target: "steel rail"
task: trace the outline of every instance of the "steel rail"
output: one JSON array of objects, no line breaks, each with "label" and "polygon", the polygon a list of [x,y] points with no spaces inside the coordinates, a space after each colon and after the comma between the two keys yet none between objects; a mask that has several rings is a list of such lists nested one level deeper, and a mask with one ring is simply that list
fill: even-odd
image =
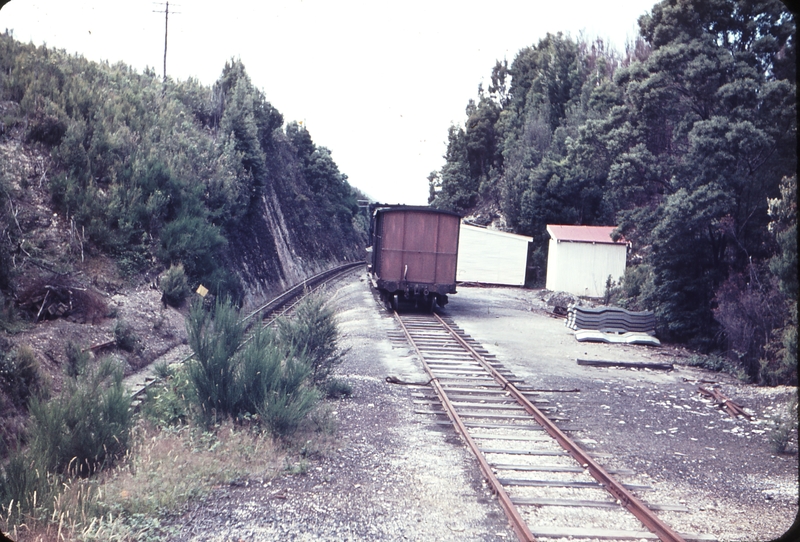
[{"label": "steel rail", "polygon": [[516,399],[519,404],[568,452],[613,496],[619,501],[621,505],[639,519],[649,530],[655,534],[664,542],[686,542],[681,536],[664,523],[643,503],[614,478],[550,420],[520,391],[500,373],[480,354],[438,315],[432,314],[445,328],[455,340],[465,348],[479,364],[489,371],[497,382]]},{"label": "steel rail", "polygon": [[432,379],[430,383],[433,387],[449,417],[477,459],[481,469],[490,484],[511,524],[512,528],[520,541],[527,542],[535,542],[535,538],[506,491],[496,476],[475,442],[470,435],[461,418],[457,413],[440,383],[427,363],[423,354],[397,312],[393,312],[408,340],[416,352],[425,370]]},{"label": "steel rail", "polygon": [[350,269],[364,265],[364,262],[351,262],[327,270],[308,278],[286,290],[274,298],[250,313],[241,320],[246,321],[258,314],[269,310],[274,311],[286,304],[288,301],[297,296],[299,292],[309,287],[313,287],[326,280]]}]

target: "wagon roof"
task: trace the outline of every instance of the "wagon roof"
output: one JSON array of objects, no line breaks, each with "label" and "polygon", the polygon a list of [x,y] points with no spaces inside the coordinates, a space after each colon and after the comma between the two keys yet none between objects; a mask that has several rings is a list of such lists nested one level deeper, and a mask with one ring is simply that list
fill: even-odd
[{"label": "wagon roof", "polygon": [[547,230],[552,239],[559,241],[611,244],[625,244],[625,240],[620,237],[619,241],[614,241],[611,236],[616,227],[612,226],[591,226],[569,225],[547,225]]}]

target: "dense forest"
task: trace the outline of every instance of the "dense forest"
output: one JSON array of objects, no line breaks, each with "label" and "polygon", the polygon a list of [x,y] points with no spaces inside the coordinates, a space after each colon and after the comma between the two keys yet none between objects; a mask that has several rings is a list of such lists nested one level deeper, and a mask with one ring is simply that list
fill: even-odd
[{"label": "dense forest", "polygon": [[797,383],[797,178],[796,55],[795,16],[778,0],[663,0],[639,19],[639,35],[620,53],[602,42],[551,34],[518,52],[512,63],[498,61],[491,72],[491,84],[467,105],[465,126],[450,126],[444,167],[429,176],[431,205],[459,211],[534,238],[530,281],[543,286],[548,239],[545,224],[616,225],[616,233],[630,243],[628,268],[621,284],[609,284],[609,296],[624,307],[657,312],[660,337],[724,355],[755,381],[766,383]]},{"label": "dense forest", "polygon": [[[363,243],[364,219],[358,215],[357,194],[331,157],[331,151],[315,144],[307,130],[296,122],[285,124],[282,116],[253,85],[241,61],[227,62],[217,82],[211,88],[191,79],[184,81],[163,80],[150,69],[140,73],[123,64],[96,63],[62,51],[17,42],[8,31],[0,37],[0,139],[11,139],[20,132],[25,146],[44,155],[39,171],[55,211],[74,232],[82,252],[109,254],[130,277],[154,269],[182,269],[190,286],[205,285],[210,290],[239,299],[266,284],[285,287],[330,261],[358,257]],[[0,288],[12,287],[11,261],[15,253],[32,253],[31,239],[23,239],[11,216],[4,216],[4,233],[0,245]],[[1,197],[10,200],[24,198],[28,187],[3,167]]]}]

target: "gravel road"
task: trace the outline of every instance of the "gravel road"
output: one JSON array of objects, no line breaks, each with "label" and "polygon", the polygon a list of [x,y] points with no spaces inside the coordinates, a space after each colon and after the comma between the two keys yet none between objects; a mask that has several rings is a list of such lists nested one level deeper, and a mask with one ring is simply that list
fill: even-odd
[{"label": "gravel road", "polygon": [[[793,388],[756,388],[718,374],[678,365],[672,372],[578,366],[575,358],[633,361],[678,361],[687,355],[681,349],[578,343],[560,319],[548,317],[541,290],[461,287],[444,312],[534,388],[581,390],[577,393],[544,393],[590,450],[615,455],[601,461],[606,467],[632,469],[636,474],[627,481],[652,485],[647,501],[685,504],[691,512],[662,512],[658,514],[677,531],[711,534],[721,540],[772,540],[787,531],[798,515],[798,456],[774,454],[768,440],[770,416],[797,390]],[[501,509],[481,477],[476,462],[450,427],[434,425],[427,415],[415,414],[409,388],[384,383],[389,374],[411,382],[425,379],[407,345],[390,339],[398,327],[375,299],[363,274],[355,273],[333,293],[343,346],[348,351],[337,375],[353,384],[353,398],[331,403],[338,428],[334,447],[309,461],[305,473],[221,488],[171,519],[174,541],[341,540],[465,540],[476,541],[515,540]],[[717,381],[723,393],[753,413],[753,420],[733,419],[702,398],[696,389],[703,381]]]}]

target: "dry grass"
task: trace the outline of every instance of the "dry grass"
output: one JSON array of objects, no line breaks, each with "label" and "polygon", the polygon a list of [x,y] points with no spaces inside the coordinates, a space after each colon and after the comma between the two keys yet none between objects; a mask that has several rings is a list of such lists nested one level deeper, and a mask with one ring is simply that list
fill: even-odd
[{"label": "dry grass", "polygon": [[117,468],[90,479],[73,479],[64,484],[64,490],[55,497],[52,503],[44,503],[38,508],[39,514],[15,520],[14,504],[0,511],[0,528],[18,542],[42,542],[52,540],[156,540],[160,538],[158,519],[160,513],[178,508],[188,501],[210,492],[213,488],[241,479],[268,480],[285,468],[284,454],[267,435],[248,429],[225,424],[210,432],[187,426],[156,431],[142,423],[136,427],[134,441],[127,458]]}]

